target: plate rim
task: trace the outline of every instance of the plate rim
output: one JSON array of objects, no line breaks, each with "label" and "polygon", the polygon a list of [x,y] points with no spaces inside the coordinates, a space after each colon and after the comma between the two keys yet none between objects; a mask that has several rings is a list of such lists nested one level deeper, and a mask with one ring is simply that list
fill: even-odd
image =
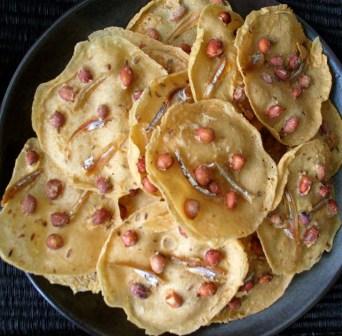
[{"label": "plate rim", "polygon": [[98,0],[83,0],[78,4],[74,6],[68,10],[53,22],[51,26],[44,31],[27,51],[24,56],[19,63],[11,78],[7,87],[0,106],[0,125],[2,125],[8,100],[10,96],[13,87],[18,77],[22,71],[25,65],[30,58],[34,56],[35,50],[40,44],[44,42],[44,41],[52,31],[56,30],[61,23],[69,16],[74,13],[78,11],[92,2],[96,2]]},{"label": "plate rim", "polygon": [[[23,71],[28,60],[35,56],[35,52],[44,41],[49,38],[50,33],[58,29],[60,24],[68,17],[75,14],[83,8],[87,6],[91,3],[98,0],[83,0],[78,4],[69,9],[57,19],[54,22],[49,28],[44,31],[41,35],[27,51],[17,67],[10,80],[2,100],[0,110],[0,125],[3,125],[3,123],[11,93],[15,84]],[[67,311],[46,292],[38,284],[36,279],[41,277],[29,273],[25,273],[27,277],[37,292],[60,314],[69,321],[90,335],[107,335],[97,330],[94,330],[87,322],[80,319],[75,316],[69,311]],[[297,311],[295,315],[263,334],[263,336],[271,336],[282,331],[299,319],[307,312],[314,307],[330,289],[342,274],[342,262],[340,268],[336,270],[334,275],[329,282],[321,292],[307,304]],[[339,59],[331,48],[312,26],[299,16],[297,16],[304,26],[305,30],[314,36],[319,36],[321,42],[326,54],[329,54],[328,60],[330,67],[333,69],[332,74],[336,76],[337,68],[342,74],[342,65]],[[340,229],[335,236],[342,233]],[[342,75],[338,75],[338,78]]]}]

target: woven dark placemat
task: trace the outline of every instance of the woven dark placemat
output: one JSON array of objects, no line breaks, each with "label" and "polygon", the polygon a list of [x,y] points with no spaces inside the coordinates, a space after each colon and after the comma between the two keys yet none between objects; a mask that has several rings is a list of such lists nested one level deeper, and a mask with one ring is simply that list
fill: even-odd
[{"label": "woven dark placemat", "polygon": [[[8,336],[15,335],[50,335],[87,335],[65,319],[43,300],[31,285],[23,273],[5,264],[0,261],[0,335]],[[38,37],[59,17],[67,10],[81,0],[0,0],[0,102],[11,77],[25,53]],[[317,305],[301,319],[281,334],[283,336],[303,336],[342,335],[342,278]],[[286,0],[296,13],[310,23],[321,35],[333,49],[340,59],[342,59],[342,0]]]}]

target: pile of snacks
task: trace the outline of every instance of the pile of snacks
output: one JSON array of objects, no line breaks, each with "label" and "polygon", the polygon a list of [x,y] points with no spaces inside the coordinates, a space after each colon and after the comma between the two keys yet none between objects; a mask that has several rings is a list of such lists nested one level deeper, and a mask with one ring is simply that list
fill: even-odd
[{"label": "pile of snacks", "polygon": [[169,331],[181,336],[213,323],[226,323],[266,309],[282,296],[296,273],[308,270],[319,261],[323,252],[331,250],[334,237],[341,224],[331,179],[339,170],[342,160],[342,118],[329,100],[332,78],[319,39],[310,42],[292,11],[285,5],[264,8],[250,13],[244,20],[223,0],[152,0],[136,14],[125,29],[112,27],[91,34],[88,41],[78,43],[71,61],[58,77],[38,87],[33,103],[32,124],[37,136],[27,141],[16,162],[12,178],[2,198],[3,209],[0,215],[0,254],[2,259],[21,270],[46,277],[51,283],[69,286],[75,293],[84,291],[101,292],[107,305],[124,309],[129,320],[153,336]]}]

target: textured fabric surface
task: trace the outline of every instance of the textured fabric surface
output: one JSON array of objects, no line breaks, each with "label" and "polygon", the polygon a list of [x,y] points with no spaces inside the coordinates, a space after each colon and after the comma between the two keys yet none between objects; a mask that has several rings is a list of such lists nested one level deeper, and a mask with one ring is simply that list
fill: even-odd
[{"label": "textured fabric surface", "polygon": [[[31,285],[24,274],[6,265],[0,261],[0,335],[50,335],[86,335],[78,329],[60,315],[44,301]],[[3,96],[10,79],[20,61],[28,49],[41,34],[60,16],[68,9],[81,1],[78,0],[0,0],[0,101]],[[342,335],[342,278],[319,303],[301,319],[280,335],[303,336]],[[342,59],[342,0],[286,0],[296,13],[306,20],[317,30],[333,49],[340,59]]]}]

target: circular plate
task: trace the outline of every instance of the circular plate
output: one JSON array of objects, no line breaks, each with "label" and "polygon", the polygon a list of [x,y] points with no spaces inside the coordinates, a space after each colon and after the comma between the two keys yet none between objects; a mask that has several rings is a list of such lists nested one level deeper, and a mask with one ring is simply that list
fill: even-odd
[{"label": "circular plate", "polygon": [[[55,23],[39,40],[26,55],[12,79],[4,99],[0,114],[0,164],[2,168],[0,173],[1,189],[2,191],[9,180],[15,159],[27,138],[34,135],[31,126],[31,106],[36,87],[41,83],[55,77],[64,67],[72,55],[74,46],[78,41],[85,40],[91,32],[111,25],[125,26],[130,18],[148,1],[145,0],[88,0],[71,10]],[[301,316],[318,301],[337,279],[342,270],[342,230],[336,237],[332,252],[323,256],[322,260],[311,270],[296,277],[282,298],[269,309],[245,319],[224,325],[215,325],[201,329],[193,334],[199,336],[247,335],[251,336],[272,335],[281,331]],[[28,275],[34,286],[53,307],[84,330],[94,335],[113,335],[117,336],[144,335],[143,332],[127,321],[122,310],[109,308],[104,303],[101,296],[88,293],[73,295],[69,289],[61,286],[51,285],[44,278]],[[329,57],[331,67],[334,77],[334,89],[331,97],[338,108],[342,112],[342,96],[337,94],[342,88],[342,66],[330,48],[322,40],[325,52]],[[232,7],[243,16],[254,9],[278,3],[271,0],[230,0]],[[342,173],[336,178],[337,196],[338,201],[341,205],[342,196],[341,185]],[[303,21],[308,37],[313,38],[318,34]]]}]

